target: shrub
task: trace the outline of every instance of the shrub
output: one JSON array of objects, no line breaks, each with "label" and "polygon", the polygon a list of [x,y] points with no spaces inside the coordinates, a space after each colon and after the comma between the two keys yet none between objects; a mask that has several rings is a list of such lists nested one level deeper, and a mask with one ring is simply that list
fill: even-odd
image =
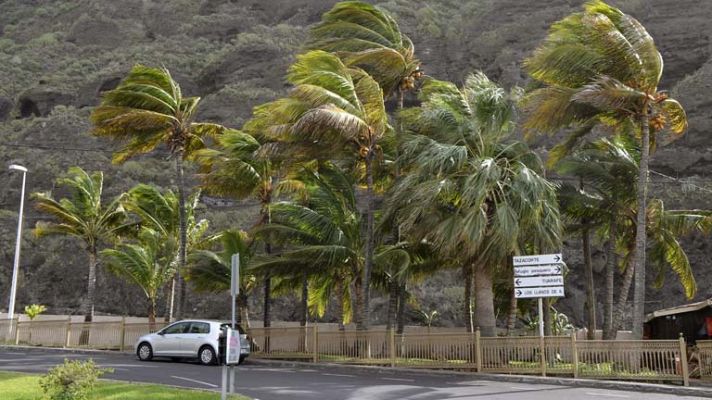
[{"label": "shrub", "polygon": [[47,374],[40,379],[40,385],[50,400],[84,400],[88,399],[88,395],[93,388],[98,378],[108,372],[114,372],[110,369],[103,369],[97,368],[96,364],[91,359],[85,362],[77,360],[72,361],[65,359],[64,363],[49,370]]}]

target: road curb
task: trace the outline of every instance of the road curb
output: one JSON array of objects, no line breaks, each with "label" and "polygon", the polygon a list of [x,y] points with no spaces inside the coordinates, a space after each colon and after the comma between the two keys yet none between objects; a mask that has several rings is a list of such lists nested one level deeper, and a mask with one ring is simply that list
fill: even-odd
[{"label": "road curb", "polygon": [[[319,363],[248,358],[247,364],[288,367],[300,368],[351,371],[357,370],[381,375],[386,374],[392,375],[398,373],[433,375],[465,376],[477,380],[519,383],[542,384],[576,387],[656,393],[680,396],[693,396],[705,398],[712,398],[712,387],[688,387],[636,382],[566,378],[562,377],[550,377],[477,373],[444,370],[422,369],[414,369],[395,367],[371,366],[327,363]],[[113,350],[104,350],[6,345],[0,345],[0,350],[45,351],[51,351],[86,354],[122,354],[130,357],[132,353]]]},{"label": "road curb", "polygon": [[566,378],[562,377],[549,377],[518,375],[475,373],[457,371],[422,369],[415,369],[392,367],[353,365],[326,363],[316,363],[293,361],[272,360],[258,359],[249,359],[249,364],[321,369],[348,371],[352,370],[369,371],[375,374],[389,374],[402,373],[434,375],[466,376],[478,380],[535,384],[544,384],[564,386],[642,392],[665,394],[680,396],[693,396],[707,398],[712,398],[712,388],[704,387],[688,387],[638,382]]}]

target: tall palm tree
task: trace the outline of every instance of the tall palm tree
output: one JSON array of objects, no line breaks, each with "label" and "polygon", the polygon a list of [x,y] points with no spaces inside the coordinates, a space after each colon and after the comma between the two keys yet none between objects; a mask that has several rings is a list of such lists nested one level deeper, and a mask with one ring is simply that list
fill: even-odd
[{"label": "tall palm tree", "polygon": [[211,238],[211,242],[219,242],[222,249],[218,252],[206,249],[192,252],[189,257],[189,266],[184,277],[192,283],[197,290],[218,293],[230,290],[231,284],[231,259],[233,254],[240,254],[240,291],[236,301],[238,313],[238,322],[249,329],[249,311],[248,296],[254,290],[256,283],[256,276],[249,272],[249,261],[252,255],[246,232],[234,230],[226,230]]},{"label": "tall palm tree", "polygon": [[400,105],[402,109],[403,93],[408,90],[414,88],[415,80],[421,77],[422,73],[419,69],[420,61],[416,59],[412,41],[402,33],[396,21],[384,9],[361,1],[344,1],[337,4],[322,16],[322,20],[310,30],[310,40],[307,44],[308,48],[332,52],[338,55],[346,65],[363,69],[376,80],[383,90],[386,99],[397,90]]},{"label": "tall palm tree", "polygon": [[[569,185],[563,185],[560,192],[563,214],[574,220],[584,218],[599,232],[599,236],[607,240],[606,247],[608,261],[606,271],[606,295],[604,317],[604,338],[613,339],[617,330],[621,325],[633,276],[632,256],[635,250],[637,225],[636,180],[639,168],[640,152],[633,138],[618,136],[611,140],[601,139],[583,146],[559,162],[557,169],[560,173],[576,177],[585,181],[587,190],[583,191]],[[660,279],[668,267],[677,275],[687,297],[692,298],[697,290],[693,270],[678,239],[694,232],[709,233],[711,212],[703,210],[666,210],[662,200],[651,199],[645,212],[647,240],[651,248],[650,262],[655,268]],[[614,277],[620,254],[620,267],[624,273],[619,289],[614,288]],[[614,291],[619,293],[618,300],[614,308]]]},{"label": "tall palm tree", "polygon": [[383,102],[383,92],[376,81],[363,70],[345,65],[337,56],[321,51],[311,51],[299,56],[296,63],[289,68],[288,79],[295,86],[287,97],[256,108],[255,117],[246,127],[249,132],[257,131],[274,140],[279,140],[292,152],[298,152],[303,159],[323,159],[346,158],[352,159],[351,168],[358,172],[363,171],[366,190],[366,245],[364,250],[363,295],[358,297],[361,303],[357,306],[356,320],[360,329],[367,328],[370,318],[370,283],[375,245],[374,223],[375,219],[374,188],[374,178],[382,151],[380,140],[391,130]]},{"label": "tall palm tree", "polygon": [[117,232],[123,228],[126,214],[120,203],[119,197],[107,205],[102,204],[103,173],[99,171],[90,174],[79,167],[70,167],[65,177],[57,179],[57,185],[68,188],[71,197],[55,200],[50,192],[36,193],[32,194],[37,210],[55,219],[55,222],[38,221],[33,233],[38,237],[50,235],[61,235],[72,236],[82,241],[88,258],[87,291],[81,302],[81,311],[85,317],[85,322],[91,322],[93,318],[96,283],[96,271],[98,263],[98,250],[102,243],[112,243]]},{"label": "tall palm tree", "polygon": [[[176,181],[180,208],[179,272],[185,264],[187,240],[187,223],[185,205],[186,201],[183,160],[191,155],[194,151],[206,147],[203,138],[207,136],[217,136],[227,129],[217,124],[194,122],[200,99],[199,97],[184,97],[179,86],[166,68],[154,68],[136,64],[115,89],[103,93],[101,103],[92,113],[90,117],[95,135],[108,137],[125,143],[124,147],[113,155],[113,162],[121,163],[136,155],[152,152],[162,145],[167,147],[175,161]],[[181,314],[181,307],[185,301],[185,292],[181,294],[177,314]],[[184,292],[184,285],[181,284],[181,292]]]},{"label": "tall palm tree", "polygon": [[[470,273],[475,275],[475,322],[487,337],[495,334],[495,323],[493,288],[493,275],[501,268],[505,268],[512,253],[519,253],[520,232],[536,233],[547,247],[558,247],[560,226],[554,186],[543,177],[543,167],[537,156],[521,142],[507,140],[513,128],[515,94],[509,94],[492,82],[481,72],[468,77],[461,90],[449,82],[427,81],[422,88],[423,103],[419,109],[406,109],[405,125],[413,134],[404,144],[403,159],[413,167],[413,172],[396,185],[388,201],[389,213],[398,210],[403,228],[417,237],[427,239],[445,254],[459,255],[467,279],[465,285],[466,293],[471,292]],[[468,309],[465,316],[466,322],[470,318]]]},{"label": "tall palm tree", "polygon": [[160,291],[175,273],[175,253],[171,247],[166,245],[163,235],[149,228],[143,227],[137,235],[138,243],[127,243],[119,244],[115,249],[105,249],[100,253],[110,271],[131,281],[142,289],[147,299],[147,314],[151,330],[155,329],[156,315],[156,302]]},{"label": "tall palm tree", "polygon": [[173,269],[176,274],[170,283],[169,293],[166,297],[166,311],[165,318],[167,323],[172,320],[175,300],[176,278],[183,271],[178,271],[180,267],[180,234],[181,230],[180,209],[184,209],[186,216],[186,235],[187,243],[186,250],[190,253],[193,249],[198,249],[203,245],[205,234],[208,228],[208,221],[204,219],[195,220],[195,209],[198,204],[199,192],[189,198],[187,204],[181,208],[179,197],[169,190],[161,191],[157,186],[142,184],[138,184],[129,190],[122,200],[123,207],[137,217],[135,223],[142,227],[148,227],[162,237],[162,251],[173,254],[175,265]]},{"label": "tall palm tree", "polygon": [[637,195],[638,216],[635,251],[635,278],[633,320],[633,333],[635,338],[642,338],[645,291],[646,240],[645,215],[647,195],[648,166],[651,146],[660,140],[657,135],[667,129],[676,135],[682,134],[687,128],[686,115],[680,103],[668,97],[667,93],[658,89],[663,70],[663,60],[651,36],[637,20],[600,0],[586,2],[583,12],[575,13],[552,25],[549,35],[531,57],[525,61],[525,69],[544,87],[534,90],[527,98],[530,116],[524,126],[530,131],[555,132],[566,127],[575,126],[580,127],[552,151],[556,159],[572,148],[597,125],[606,125],[618,132],[633,132],[639,137],[642,151],[638,180]]},{"label": "tall palm tree", "polygon": [[[259,154],[260,144],[256,138],[241,131],[234,130],[225,133],[217,138],[218,149],[202,149],[195,152],[194,159],[201,165],[202,186],[207,193],[211,194],[239,199],[250,197],[256,198],[260,204],[260,218],[256,226],[261,226],[270,223],[270,208],[273,200],[274,184],[279,164],[277,158]],[[271,277],[269,271],[263,271],[264,275],[263,288],[264,307],[263,312],[263,327],[271,327]],[[265,253],[271,253],[271,244],[268,237],[265,241]]]}]

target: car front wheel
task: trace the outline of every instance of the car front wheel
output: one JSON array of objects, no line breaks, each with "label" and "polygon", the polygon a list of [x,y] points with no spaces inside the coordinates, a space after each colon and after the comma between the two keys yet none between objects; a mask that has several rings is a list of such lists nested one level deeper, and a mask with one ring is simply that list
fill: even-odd
[{"label": "car front wheel", "polygon": [[142,361],[149,361],[153,358],[153,354],[151,345],[147,343],[143,343],[138,346],[137,354],[138,358]]},{"label": "car front wheel", "polygon": [[200,349],[198,356],[199,359],[202,365],[211,365],[216,364],[217,358],[213,349],[209,346],[205,346]]}]

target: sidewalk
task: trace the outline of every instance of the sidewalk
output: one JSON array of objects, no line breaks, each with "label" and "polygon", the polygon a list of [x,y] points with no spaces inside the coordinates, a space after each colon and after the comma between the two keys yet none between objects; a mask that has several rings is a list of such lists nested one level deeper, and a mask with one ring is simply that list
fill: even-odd
[{"label": "sidewalk", "polygon": [[[357,371],[382,375],[387,374],[392,375],[398,373],[421,373],[435,375],[465,376],[470,377],[474,380],[480,380],[521,383],[555,385],[575,387],[581,387],[666,394],[677,396],[693,396],[701,398],[712,398],[712,387],[700,384],[693,379],[690,387],[638,382],[564,378],[565,377],[548,377],[525,375],[513,375],[463,372],[446,370],[414,369],[402,368],[325,363],[317,363],[293,361],[272,360],[249,358],[246,363],[276,367],[285,367],[315,369],[323,369],[334,371],[352,372]],[[60,348],[28,346],[0,345],[0,352],[7,350],[40,351],[52,351],[70,353],[99,354],[105,353],[132,356],[128,351],[122,353],[117,351],[69,348]]]}]

